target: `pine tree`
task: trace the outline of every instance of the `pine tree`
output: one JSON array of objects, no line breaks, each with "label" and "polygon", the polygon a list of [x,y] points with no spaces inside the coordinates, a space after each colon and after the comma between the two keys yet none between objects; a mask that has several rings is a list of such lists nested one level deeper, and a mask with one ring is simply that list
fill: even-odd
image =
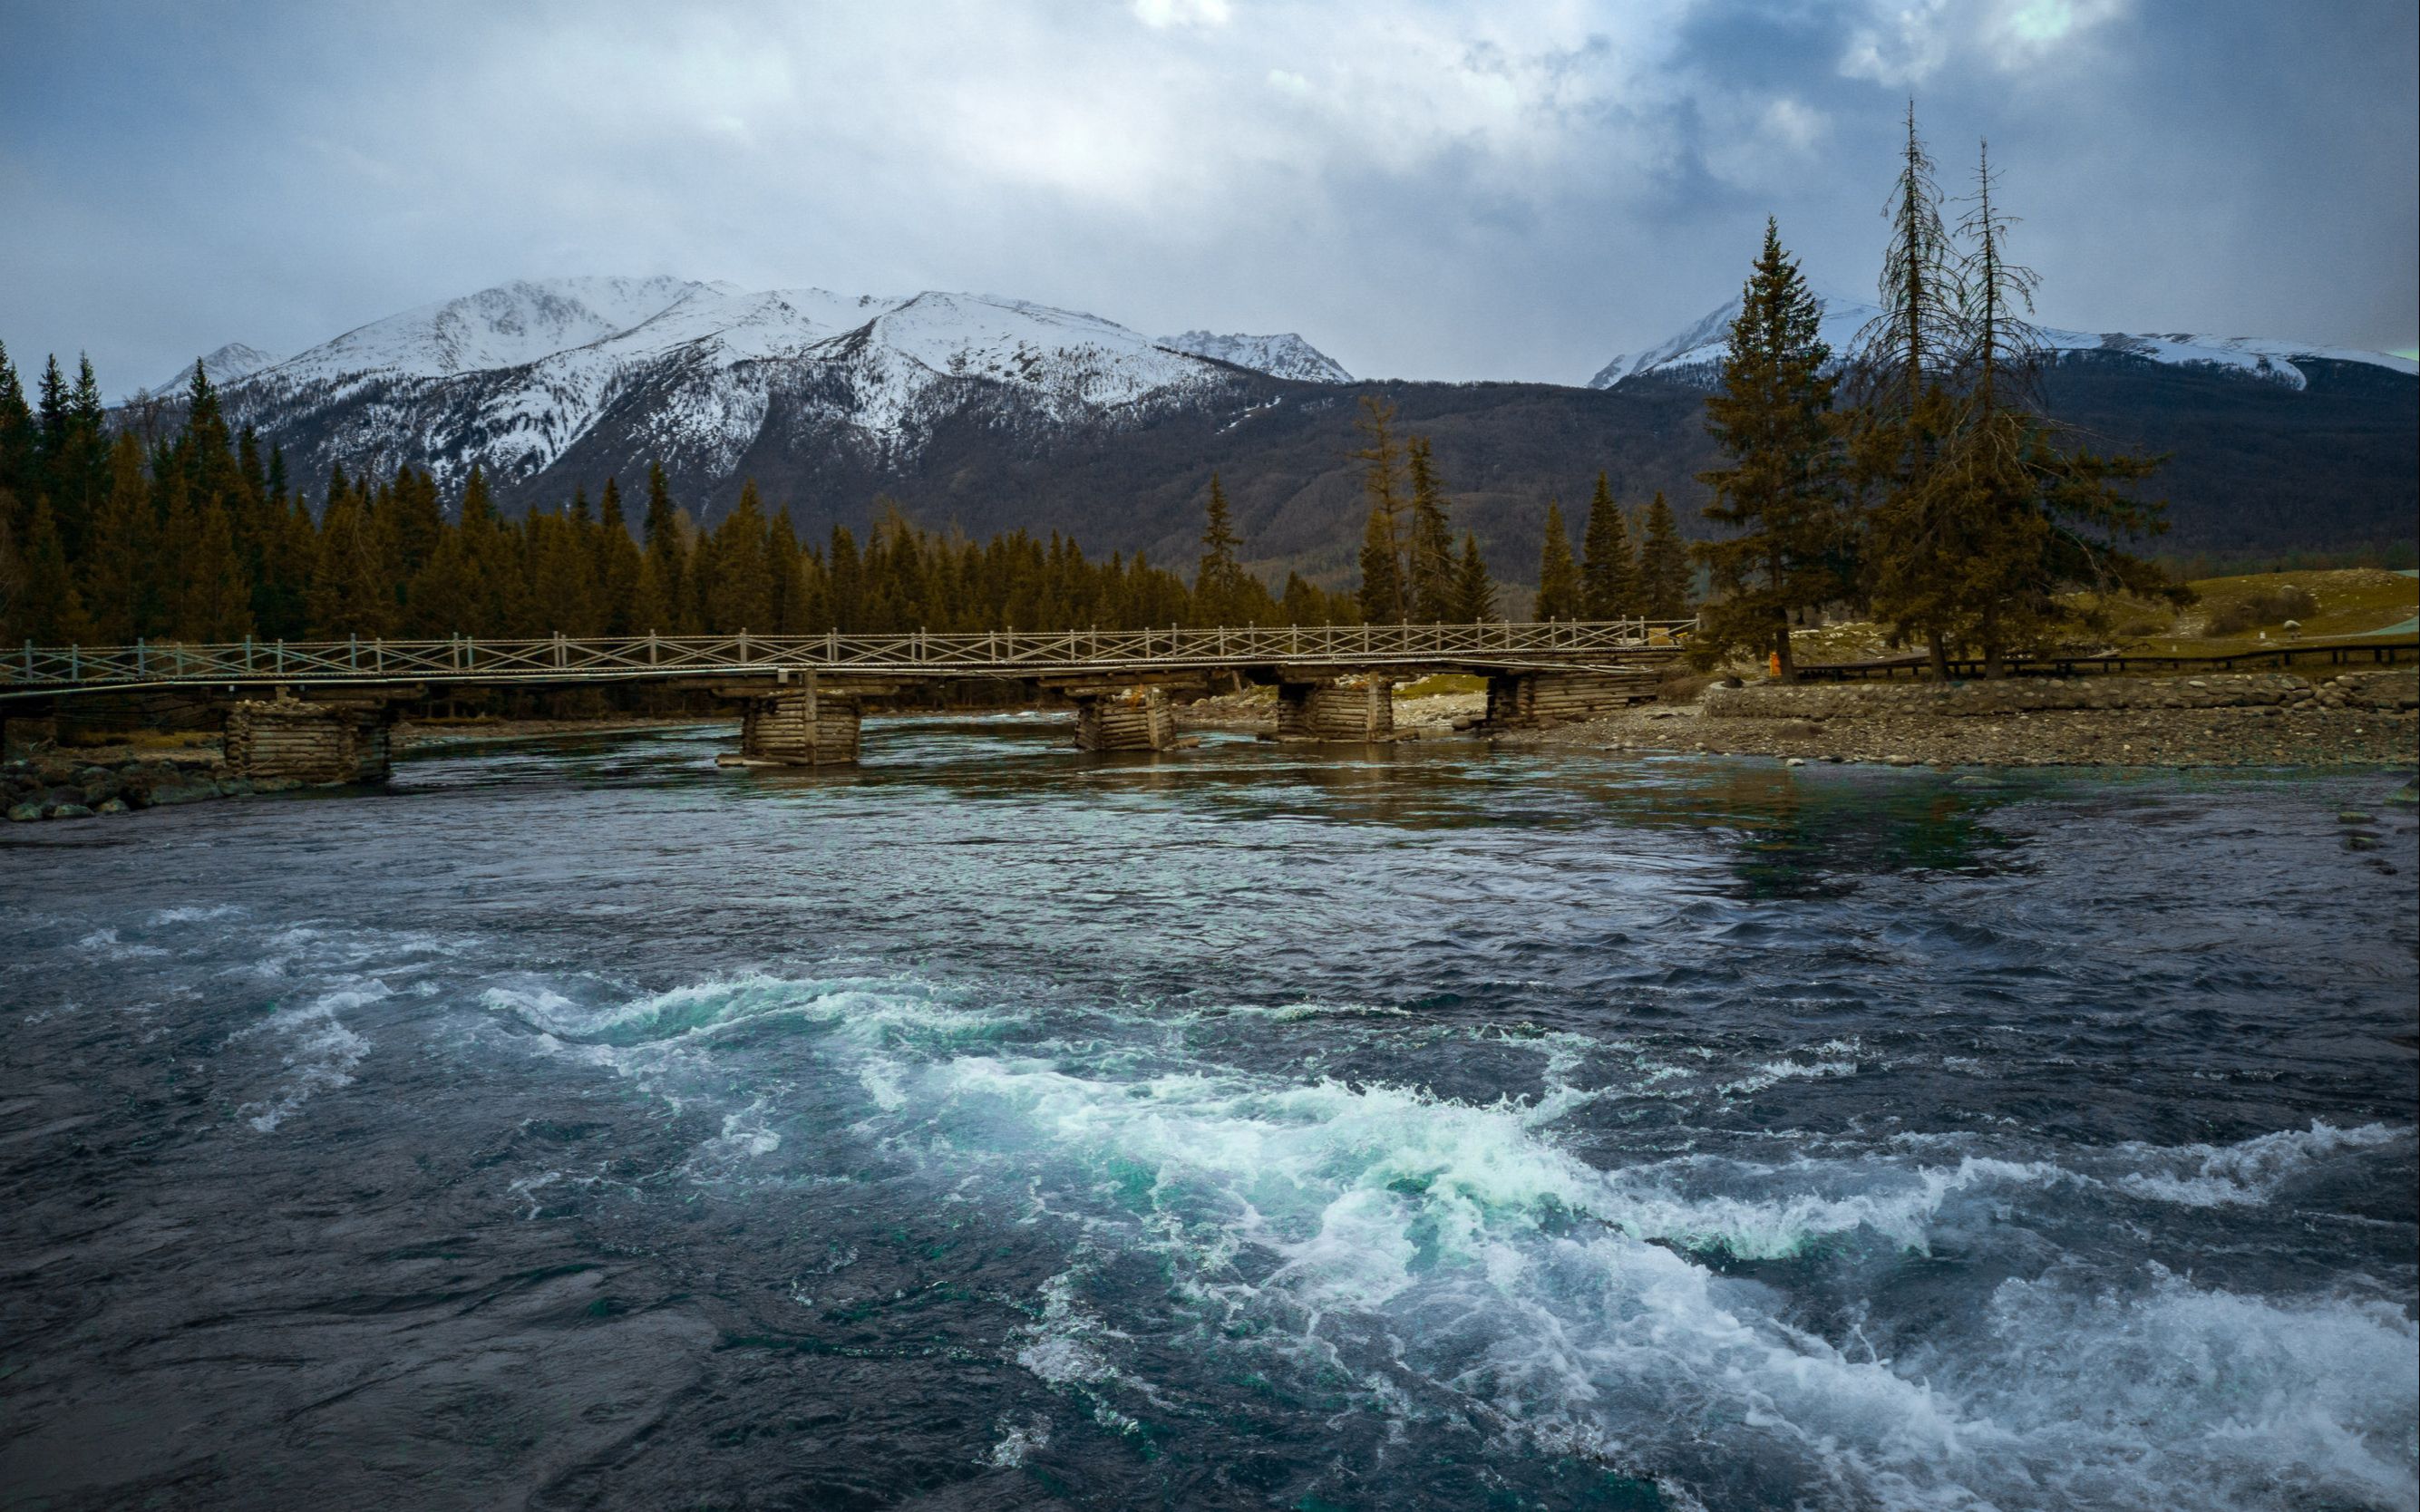
[{"label": "pine tree", "polygon": [[110,454],[110,486],[94,519],[90,548],[85,563],[83,596],[97,640],[105,644],[129,644],[147,626],[139,626],[142,596],[139,569],[154,554],[150,541],[152,504],[140,442],[131,434],[120,434]]},{"label": "pine tree", "polygon": [[711,534],[712,578],[703,606],[707,632],[721,634],[746,630],[771,634],[777,623],[773,604],[773,581],[766,546],[767,521],[754,482],[744,481],[735,508]]},{"label": "pine tree", "polygon": [[1466,532],[1455,575],[1450,618],[1458,624],[1479,624],[1496,619],[1497,615],[1496,588],[1485,564],[1474,534]]},{"label": "pine tree", "polygon": [[8,358],[5,344],[0,344],[0,492],[16,500],[16,513],[0,517],[18,528],[21,553],[24,528],[29,523],[32,499],[40,490],[36,473],[39,455],[39,430],[17,372]]},{"label": "pine tree", "polygon": [[1248,597],[1246,577],[1235,553],[1242,541],[1233,527],[1230,509],[1218,473],[1213,471],[1205,505],[1205,526],[1201,541],[1204,550],[1198,565],[1193,593],[1193,623],[1206,627],[1242,624]]},{"label": "pine tree", "polygon": [[65,549],[46,498],[38,496],[32,507],[25,543],[15,550],[20,562],[14,573],[19,581],[5,607],[10,641],[53,645],[90,643],[91,633]]},{"label": "pine tree", "polygon": [[650,628],[650,622],[643,617],[644,561],[631,533],[615,479],[608,476],[600,497],[599,518],[591,541],[591,574],[597,593],[603,633],[614,636],[641,635]]},{"label": "pine tree", "polygon": [[1607,475],[1601,471],[1596,481],[1583,539],[1583,617],[1592,620],[1614,620],[1634,617],[1637,612],[1637,568],[1629,543],[1626,523],[1610,489]]},{"label": "pine tree", "polygon": [[1962,314],[1956,258],[1941,213],[1941,194],[1934,177],[1934,164],[1918,133],[1913,100],[1908,106],[1901,163],[1884,214],[1892,227],[1879,285],[1881,313],[1858,333],[1864,385],[1880,408],[1903,416],[1918,408],[1927,386],[1956,361]]},{"label": "pine tree", "polygon": [[220,499],[212,495],[193,507],[192,525],[180,539],[183,568],[176,631],[177,639],[191,643],[227,643],[252,632],[250,586],[236,547],[231,521]]},{"label": "pine tree", "polygon": [[1651,620],[1677,620],[1688,616],[1691,579],[1687,551],[1678,535],[1675,518],[1661,490],[1656,492],[1649,508],[1639,557],[1640,595],[1644,615]]},{"label": "pine tree", "polygon": [[[1363,487],[1373,522],[1366,526],[1362,557],[1363,583],[1360,597],[1366,624],[1400,622],[1409,613],[1404,556],[1404,532],[1401,525],[1405,504],[1398,446],[1393,434],[1396,407],[1379,395],[1364,393],[1356,428],[1368,439],[1368,444],[1350,455],[1366,464]],[[1384,604],[1384,614],[1372,613],[1373,604]]]},{"label": "pine tree", "polygon": [[1792,611],[1824,603],[1844,591],[1837,555],[1843,529],[1839,448],[1829,414],[1835,380],[1823,370],[1830,353],[1818,335],[1821,308],[1769,219],[1763,246],[1732,324],[1718,389],[1707,401],[1708,426],[1730,465],[1699,475],[1716,493],[1705,516],[1733,532],[1728,538],[1697,547],[1694,554],[1709,568],[1717,598],[1702,608],[1692,654],[1708,666],[1739,649],[1774,655],[1783,682],[1795,681],[1789,629]]},{"label": "pine tree", "polygon": [[1413,437],[1407,446],[1412,496],[1408,558],[1409,613],[1415,621],[1440,623],[1454,617],[1453,606],[1457,598],[1457,574],[1449,511],[1434,463],[1429,441],[1425,437]]},{"label": "pine tree", "polygon": [[1949,643],[1979,645],[1988,677],[2004,676],[2010,652],[2040,648],[2067,630],[2095,626],[2094,613],[2063,594],[2078,586],[2097,591],[2091,603],[2115,594],[2181,596],[2154,566],[2124,549],[2120,542],[2164,530],[2161,505],[2135,501],[2120,486],[2149,474],[2155,460],[2062,448],[2051,424],[2037,412],[2038,334],[2026,321],[2037,276],[2006,257],[2009,219],[1993,207],[1988,151],[1978,158],[1977,187],[1960,230],[1972,243],[1964,267],[1965,318],[1953,368],[1960,389],[1930,381],[1912,412],[1878,424],[1898,471],[1873,516],[1871,538],[1873,608],[1900,639],[1922,638],[1930,645],[1936,675],[1946,676]]},{"label": "pine tree", "polygon": [[1404,617],[1399,573],[1399,554],[1386,509],[1373,503],[1366,519],[1364,541],[1360,555],[1361,582],[1358,601],[1363,623],[1374,625],[1401,623]]},{"label": "pine tree", "polygon": [[1543,622],[1576,620],[1584,617],[1584,593],[1580,569],[1575,558],[1558,501],[1550,500],[1547,508],[1535,618]]},{"label": "pine tree", "polygon": [[670,495],[667,476],[659,463],[651,463],[648,471],[648,494],[643,523],[644,560],[641,597],[645,628],[663,634],[682,633],[690,628],[688,568],[690,543],[684,515]]}]

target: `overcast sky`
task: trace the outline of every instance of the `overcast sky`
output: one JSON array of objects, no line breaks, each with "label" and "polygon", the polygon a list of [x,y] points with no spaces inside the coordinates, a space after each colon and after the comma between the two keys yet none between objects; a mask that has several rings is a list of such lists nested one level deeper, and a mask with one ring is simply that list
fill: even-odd
[{"label": "overcast sky", "polygon": [[522,276],[622,271],[883,294],[934,288],[1005,294],[1089,311],[1144,331],[1298,332],[1360,375],[1581,381],[1617,352],[1656,344],[1735,292],[1768,212],[1822,288],[1869,293],[1902,104],[1911,94],[1954,193],[1987,136],[2051,325],[2263,335],[2408,351],[2420,334],[2420,132],[2413,0],[1647,0],[1582,4],[1097,0],[1057,4],[483,4],[196,6],[0,0],[0,334],[28,378],[46,351],[89,350],[114,394],[232,339],[290,353],[380,316]]}]

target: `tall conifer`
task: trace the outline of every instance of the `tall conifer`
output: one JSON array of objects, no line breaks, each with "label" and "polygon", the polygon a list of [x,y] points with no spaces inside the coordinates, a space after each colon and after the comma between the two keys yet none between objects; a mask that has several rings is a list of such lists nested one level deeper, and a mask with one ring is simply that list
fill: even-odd
[{"label": "tall conifer", "polygon": [[1497,592],[1474,535],[1466,532],[1454,577],[1453,593],[1449,617],[1456,623],[1476,624],[1491,621],[1497,617]]},{"label": "tall conifer", "polygon": [[1411,522],[1406,554],[1411,619],[1438,624],[1455,617],[1453,606],[1457,595],[1457,572],[1449,510],[1427,438],[1415,436],[1407,447],[1411,494]]},{"label": "tall conifer", "polygon": [[1535,619],[1544,622],[1575,620],[1584,618],[1584,592],[1580,570],[1574,553],[1558,501],[1549,500],[1545,520]]},{"label": "tall conifer", "polygon": [[1637,567],[1629,543],[1626,523],[1611,491],[1607,474],[1601,471],[1596,481],[1583,537],[1583,617],[1593,620],[1630,618],[1637,613]]},{"label": "tall conifer", "polygon": [[1691,575],[1687,550],[1678,534],[1675,518],[1661,490],[1657,490],[1649,508],[1639,559],[1640,596],[1644,616],[1655,620],[1676,620],[1688,615]]},{"label": "tall conifer", "polygon": [[1829,414],[1835,381],[1824,370],[1830,352],[1818,334],[1821,308],[1769,218],[1761,252],[1743,294],[1721,368],[1720,387],[1707,401],[1707,424],[1730,464],[1699,475],[1716,496],[1704,514],[1732,533],[1694,548],[1709,570],[1717,597],[1703,607],[1693,653],[1707,665],[1741,649],[1776,656],[1782,681],[1795,681],[1789,629],[1792,612],[1828,601],[1843,592],[1838,552],[1842,531],[1840,458]]},{"label": "tall conifer", "polygon": [[[1397,409],[1380,394],[1363,394],[1356,427],[1367,440],[1367,444],[1350,455],[1365,463],[1363,492],[1369,506],[1361,561],[1363,579],[1360,600],[1366,624],[1404,620],[1409,611],[1404,557],[1405,499],[1399,445],[1392,431]],[[1380,606],[1384,612],[1373,612],[1373,605]]]}]

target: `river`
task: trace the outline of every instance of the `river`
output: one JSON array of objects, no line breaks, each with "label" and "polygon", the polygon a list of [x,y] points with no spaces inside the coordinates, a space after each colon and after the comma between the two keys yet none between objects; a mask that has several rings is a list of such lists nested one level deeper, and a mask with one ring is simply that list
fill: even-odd
[{"label": "river", "polygon": [[230,802],[0,834],[0,1160],[6,1166],[0,1497],[8,1506],[1220,1508],[2390,1507],[2420,1505],[2414,822],[2380,803],[2403,776],[2000,775],[1499,750],[1465,741],[1343,753],[1226,737],[1162,757],[1077,755],[1061,718],[873,720],[859,770],[719,772],[712,729],[575,739],[408,759],[388,792]]}]

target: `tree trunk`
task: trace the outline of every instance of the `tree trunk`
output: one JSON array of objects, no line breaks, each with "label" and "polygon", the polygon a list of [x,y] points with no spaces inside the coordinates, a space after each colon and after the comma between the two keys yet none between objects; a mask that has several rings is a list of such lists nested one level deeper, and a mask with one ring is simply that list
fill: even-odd
[{"label": "tree trunk", "polygon": [[1935,680],[1946,683],[1949,678],[1946,642],[1942,633],[1936,630],[1928,633],[1928,644],[1931,671]]},{"label": "tree trunk", "polygon": [[1984,645],[1984,675],[1987,680],[2000,680],[2008,674],[2002,647],[1994,640]]},{"label": "tree trunk", "polygon": [[1793,685],[1797,679],[1789,625],[1786,616],[1776,631],[1776,649],[1779,670],[1776,681],[1784,685]]}]

